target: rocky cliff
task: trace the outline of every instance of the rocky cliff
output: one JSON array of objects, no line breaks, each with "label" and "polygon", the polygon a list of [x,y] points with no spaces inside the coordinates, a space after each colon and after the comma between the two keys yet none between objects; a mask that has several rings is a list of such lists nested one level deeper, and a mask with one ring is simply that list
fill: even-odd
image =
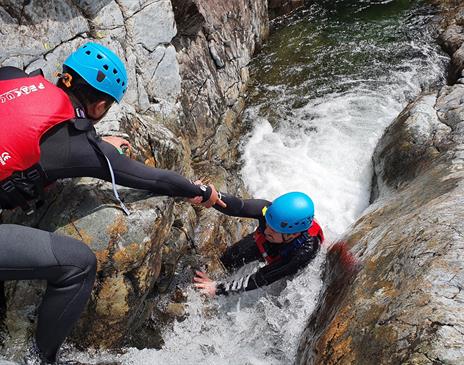
[{"label": "rocky cliff", "polygon": [[444,15],[442,34],[439,41],[451,57],[449,77],[450,85],[422,94],[405,109],[385,132],[377,147],[373,158],[375,173],[373,184],[373,203],[348,232],[344,241],[334,245],[329,251],[324,276],[325,287],[317,309],[311,317],[301,338],[297,364],[464,364],[464,335],[463,295],[464,265],[462,258],[464,247],[463,219],[464,173],[464,95],[463,60],[464,34],[463,21],[464,7],[461,2],[448,1],[440,5]]},{"label": "rocky cliff", "polygon": [[[108,46],[126,61],[130,86],[121,105],[115,107],[98,127],[102,134],[116,134],[130,139],[133,145],[132,156],[152,166],[175,170],[191,178],[208,176],[221,190],[244,194],[242,183],[237,176],[237,138],[242,132],[238,118],[244,106],[243,95],[248,79],[248,63],[268,33],[268,1],[166,0],[145,0],[141,1],[115,0],[83,1],[3,0],[0,4],[0,66],[11,65],[30,71],[42,67],[48,80],[54,79],[53,73],[61,70],[61,64],[70,52],[86,41],[93,40]],[[156,302],[148,297],[159,297],[160,292],[176,293],[172,280],[179,260],[187,253],[206,252],[206,258],[196,260],[195,256],[183,266],[199,265],[218,248],[237,238],[248,227],[211,212],[192,208],[184,202],[168,198],[151,197],[149,193],[125,189],[119,190],[132,213],[126,217],[114,202],[110,185],[91,179],[60,182],[48,194],[47,204],[33,217],[25,219],[21,212],[3,213],[2,222],[20,223],[73,236],[84,241],[96,252],[98,260],[97,282],[90,302],[73,336],[81,346],[112,347],[136,342],[143,347],[150,338],[133,334],[153,313]],[[31,322],[40,293],[39,286],[22,283],[7,283],[4,301],[8,309],[3,315],[2,345],[5,353],[15,348],[32,328]],[[157,339],[147,345],[159,343]]]}]

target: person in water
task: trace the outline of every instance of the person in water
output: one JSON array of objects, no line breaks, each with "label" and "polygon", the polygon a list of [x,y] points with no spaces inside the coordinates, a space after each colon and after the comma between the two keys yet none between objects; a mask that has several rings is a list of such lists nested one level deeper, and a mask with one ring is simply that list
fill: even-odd
[{"label": "person in water", "polygon": [[[192,198],[208,207],[214,204],[224,206],[213,186],[199,185],[174,172],[150,167],[129,158],[119,152],[117,147],[128,142],[118,138],[108,139],[109,143],[98,136],[93,125],[103,118],[114,103],[121,101],[128,87],[128,79],[124,64],[115,53],[102,45],[90,42],[83,45],[65,60],[57,85],[52,84],[44,78],[40,70],[29,74],[20,69],[8,66],[0,68],[0,195],[0,209],[22,208],[26,214],[32,214],[36,206],[30,202],[43,200],[45,186],[59,179],[87,176],[97,178],[128,187],[147,190],[158,195]],[[0,224],[0,280],[20,280],[41,279],[47,281],[47,288],[38,311],[38,320],[35,338],[35,347],[44,363],[54,363],[58,350],[80,315],[91,293],[96,273],[96,257],[86,244],[71,238],[40,230],[13,224]],[[122,208],[127,211],[114,189]]]},{"label": "person in water", "polygon": [[221,199],[226,203],[227,207],[213,206],[218,210],[230,216],[253,218],[258,220],[258,226],[255,231],[226,249],[220,260],[227,270],[233,271],[248,263],[258,260],[264,261],[266,265],[262,267],[256,272],[234,280],[216,281],[211,280],[205,272],[197,271],[194,280],[194,286],[207,296],[224,295],[251,290],[268,285],[278,280],[295,274],[302,268],[306,266],[314,259],[324,239],[322,229],[314,219],[314,205],[310,197],[301,192],[291,192],[280,196],[272,202],[259,199],[249,199],[245,200],[220,193]]}]

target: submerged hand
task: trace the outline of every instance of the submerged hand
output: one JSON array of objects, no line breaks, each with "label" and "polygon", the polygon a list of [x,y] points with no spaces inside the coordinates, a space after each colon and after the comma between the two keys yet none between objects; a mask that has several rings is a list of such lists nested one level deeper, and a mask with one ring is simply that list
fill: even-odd
[{"label": "submerged hand", "polygon": [[193,280],[195,281],[195,282],[194,286],[198,289],[199,289],[201,293],[205,294],[213,298],[216,294],[216,289],[217,283],[209,278],[206,274],[206,273],[199,271],[195,271],[196,275]]}]

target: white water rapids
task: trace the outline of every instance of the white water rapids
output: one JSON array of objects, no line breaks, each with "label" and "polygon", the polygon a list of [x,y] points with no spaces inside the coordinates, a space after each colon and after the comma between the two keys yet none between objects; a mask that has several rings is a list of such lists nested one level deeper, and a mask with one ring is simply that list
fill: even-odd
[{"label": "white water rapids", "polygon": [[[272,49],[276,44],[302,48],[297,53],[301,58],[293,65],[287,65],[280,79],[261,83],[256,88],[262,97],[250,101],[244,117],[251,130],[242,143],[243,161],[242,176],[253,196],[270,200],[285,192],[298,190],[305,192],[315,200],[317,218],[324,229],[329,242],[337,239],[360,215],[368,205],[372,173],[371,158],[375,147],[384,130],[402,110],[409,101],[430,85],[443,78],[445,60],[419,20],[420,15],[406,11],[395,14],[394,20],[376,17],[353,19],[328,18],[317,22],[310,12],[300,19],[275,32],[260,58],[256,73],[272,72],[275,59],[287,49]],[[192,290],[188,292],[187,319],[177,323],[164,334],[165,345],[161,350],[147,349],[143,350],[129,349],[122,355],[106,354],[73,353],[74,359],[91,363],[106,360],[116,359],[124,364],[212,364],[216,365],[237,364],[263,365],[292,363],[295,359],[299,337],[316,303],[321,284],[320,267],[324,260],[324,248],[314,262],[292,281],[287,281],[285,288],[279,293],[282,283],[275,285],[269,290],[258,290],[239,296],[206,300]],[[304,42],[312,42],[311,63],[304,64]],[[324,45],[324,52],[315,51],[324,36],[335,40]],[[272,42],[280,37],[284,31],[291,33],[293,26],[295,38]],[[351,29],[351,34],[339,33],[344,20]],[[299,98],[305,102],[295,105],[294,101]],[[349,72],[343,74],[342,66],[346,66]],[[329,27],[334,34],[324,34]],[[348,52],[352,59],[343,59]],[[298,74],[298,82],[291,81]]]}]

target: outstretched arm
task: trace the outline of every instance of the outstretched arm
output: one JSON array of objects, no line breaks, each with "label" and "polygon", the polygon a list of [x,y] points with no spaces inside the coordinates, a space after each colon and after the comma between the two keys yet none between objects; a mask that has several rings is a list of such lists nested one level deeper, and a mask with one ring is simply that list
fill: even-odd
[{"label": "outstretched arm", "polygon": [[[85,132],[78,131],[71,125],[67,123],[54,128],[41,139],[41,164],[49,180],[52,181],[63,178],[84,177],[93,177],[109,181],[111,178],[106,160],[94,149],[88,140]],[[117,184],[133,188],[148,190],[155,194],[190,198],[198,196],[202,197],[202,203],[211,198],[212,188],[208,186],[200,186],[196,185],[181,175],[173,171],[149,167],[122,154],[112,145],[104,141],[100,141],[99,146],[111,163]]]},{"label": "outstretched arm", "polygon": [[217,204],[213,207],[223,213],[230,216],[242,217],[259,219],[263,217],[262,211],[265,206],[269,206],[270,202],[266,200],[262,199],[243,199],[230,195],[220,192],[219,195],[220,199],[228,206],[222,207]]}]

